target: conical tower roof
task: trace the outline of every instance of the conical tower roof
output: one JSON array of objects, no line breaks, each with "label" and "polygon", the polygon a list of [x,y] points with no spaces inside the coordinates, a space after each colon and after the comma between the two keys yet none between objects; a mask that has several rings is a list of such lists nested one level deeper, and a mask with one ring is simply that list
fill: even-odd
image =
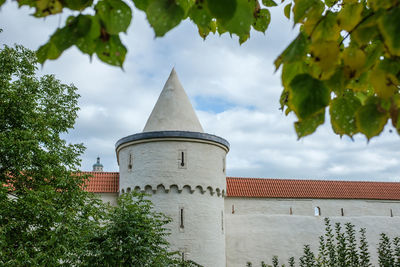
[{"label": "conical tower roof", "polygon": [[172,69],[169,77],[150,115],[144,128],[143,132],[160,131],[187,131],[203,133],[203,129],[184,89],[182,86],[174,69]]}]

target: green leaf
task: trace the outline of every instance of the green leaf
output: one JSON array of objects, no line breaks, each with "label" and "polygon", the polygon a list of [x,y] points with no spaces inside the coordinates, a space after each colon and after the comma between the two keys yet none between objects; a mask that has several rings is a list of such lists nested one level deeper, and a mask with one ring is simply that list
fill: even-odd
[{"label": "green leaf", "polygon": [[267,7],[270,7],[277,6],[276,2],[272,0],[262,0],[263,5]]},{"label": "green leaf", "polygon": [[188,14],[191,9],[195,4],[196,0],[175,0],[177,5],[181,6],[185,13],[185,18],[186,18]]},{"label": "green leaf", "polygon": [[357,129],[366,136],[368,140],[375,136],[379,135],[382,131],[387,122],[388,118],[388,114],[385,110],[380,107],[379,103],[379,99],[376,97],[372,97],[368,99],[366,104],[359,109],[356,113],[356,121]]},{"label": "green leaf", "polygon": [[63,6],[70,8],[68,9],[76,10],[80,11],[86,8],[87,7],[91,6],[93,2],[93,0],[64,0],[65,5]]},{"label": "green leaf", "polygon": [[143,11],[147,11],[146,10],[149,4],[149,0],[132,0],[136,8],[137,8]]},{"label": "green leaf", "polygon": [[321,110],[320,112],[314,114],[306,119],[295,122],[295,128],[298,138],[299,139],[307,135],[314,133],[318,126],[324,123],[325,117],[325,110]]},{"label": "green leaf", "polygon": [[0,0],[0,7],[7,1],[5,0]]},{"label": "green leaf", "polygon": [[[63,6],[61,2],[57,0],[39,0],[34,2],[34,7],[36,7],[35,13],[33,15],[36,17],[43,17],[54,14],[61,13],[63,8]],[[28,5],[31,4],[33,3],[29,3]]]},{"label": "green leaf", "polygon": [[356,2],[354,3],[343,3],[343,6],[339,13],[337,17],[337,22],[341,28],[349,32],[360,22],[361,18],[361,14],[363,10],[364,6],[364,4]]},{"label": "green leaf", "polygon": [[96,49],[96,53],[99,58],[99,59],[108,64],[116,66],[122,67],[127,51],[125,47],[121,42],[119,36],[115,35],[111,35],[109,39],[109,40],[102,42],[98,42],[97,48]]},{"label": "green leaf", "polygon": [[296,114],[299,119],[303,120],[325,109],[325,107],[329,104],[330,96],[330,92],[328,88],[319,80],[313,78],[308,74],[298,74],[291,82],[289,88],[289,106]]},{"label": "green leaf", "polygon": [[400,33],[399,35],[400,29],[400,7],[395,7],[388,11],[383,14],[379,21],[379,27],[384,39],[385,44],[388,48],[390,52],[394,55],[400,56]]},{"label": "green leaf", "polygon": [[347,135],[351,137],[357,133],[357,128],[356,123],[355,114],[360,107],[361,107],[361,103],[358,98],[351,93],[346,93],[344,96],[333,99],[330,106],[330,115],[332,127],[335,133],[341,135]]},{"label": "green leaf", "polygon": [[292,80],[295,76],[299,74],[306,73],[308,70],[307,65],[302,61],[296,61],[294,62],[289,62],[284,64],[282,68],[281,80],[284,88],[289,88],[289,85]]},{"label": "green leaf", "polygon": [[78,15],[77,17],[70,16],[67,20],[67,25],[64,27],[56,30],[56,31],[50,38],[47,44],[40,47],[37,52],[38,59],[39,63],[43,64],[47,59],[56,59],[61,55],[63,51],[67,49],[76,43],[79,37],[86,35],[90,29],[90,19],[86,16],[82,15]]},{"label": "green leaf", "polygon": [[337,0],[326,0],[324,1],[327,6],[330,7],[331,7],[339,1]]},{"label": "green leaf", "polygon": [[287,4],[284,8],[284,14],[289,20],[290,18],[292,3]]},{"label": "green leaf", "polygon": [[291,43],[274,62],[276,69],[277,70],[283,62],[284,63],[288,63],[301,60],[305,57],[307,53],[308,43],[309,43],[306,36],[301,32],[299,34],[294,41],[291,42]]},{"label": "green leaf", "polygon": [[153,0],[149,5],[146,11],[148,21],[153,28],[157,37],[163,36],[170,30],[179,24],[185,15],[185,11],[181,6],[177,5],[175,1],[165,0]]},{"label": "green leaf", "polygon": [[220,21],[222,26],[229,32],[237,35],[240,37],[248,36],[250,34],[250,30],[251,26],[254,22],[255,18],[254,17],[254,11],[255,7],[253,1],[243,0],[237,0],[237,7],[233,17],[229,21],[223,20]]},{"label": "green leaf", "polygon": [[268,9],[262,9],[257,13],[255,22],[253,24],[253,28],[258,31],[265,33],[269,25],[271,18],[271,17],[270,13]]},{"label": "green leaf", "polygon": [[61,55],[61,51],[57,48],[55,44],[50,41],[44,45],[40,46],[36,53],[38,60],[39,63],[42,64],[48,59],[56,59]]},{"label": "green leaf", "polygon": [[315,27],[314,31],[311,36],[313,41],[321,40],[328,41],[337,41],[340,36],[340,29],[338,25],[337,24],[337,13],[335,13],[328,11],[317,26]]},{"label": "green leaf", "polygon": [[348,81],[345,77],[344,75],[344,71],[342,67],[338,67],[335,72],[329,79],[324,81],[325,85],[327,86],[329,90],[336,93],[336,95],[338,95],[342,94],[342,93],[345,88]]},{"label": "green leaf", "polygon": [[294,5],[293,9],[294,17],[294,22],[297,23],[304,19],[307,15],[307,13],[311,11],[312,9],[318,7],[316,6],[321,6],[322,2],[319,0],[294,0],[295,5]]},{"label": "green leaf", "polygon": [[208,10],[207,8],[206,10],[204,3],[199,1],[191,8],[189,15],[190,19],[200,28],[203,29],[208,28],[210,23],[212,19],[212,17]]},{"label": "green leaf", "polygon": [[130,7],[124,2],[120,0],[101,0],[96,4],[95,9],[102,22],[104,23],[106,29],[109,34],[118,34],[121,32],[125,32],[130,24],[132,17],[132,11]]},{"label": "green leaf", "polygon": [[215,18],[220,19],[226,21],[231,19],[234,15],[237,9],[237,0],[206,0],[206,5],[208,8],[210,12]]},{"label": "green leaf", "polygon": [[364,13],[366,13],[361,15],[365,18],[366,17],[368,18],[366,19],[353,30],[351,34],[351,40],[357,41],[356,42],[360,45],[369,44],[374,38],[380,34],[379,29],[377,23],[377,15],[371,16],[370,10],[367,14],[364,8]]}]

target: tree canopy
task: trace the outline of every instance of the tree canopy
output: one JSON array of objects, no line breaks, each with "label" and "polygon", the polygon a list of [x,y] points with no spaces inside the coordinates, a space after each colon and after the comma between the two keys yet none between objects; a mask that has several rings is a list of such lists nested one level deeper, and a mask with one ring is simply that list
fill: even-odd
[{"label": "tree canopy", "polygon": [[[251,30],[266,33],[271,19],[270,9],[278,5],[285,5],[283,14],[295,25],[299,25],[299,34],[277,58],[274,63],[277,70],[281,68],[283,90],[280,101],[282,110],[287,114],[293,112],[297,117],[295,128],[299,138],[313,133],[325,120],[325,111],[329,108],[330,122],[335,133],[341,136],[346,135],[350,137],[360,132],[369,139],[380,134],[389,120],[400,134],[400,116],[398,116],[400,104],[399,86],[400,74],[400,36],[400,8],[398,0],[292,0],[283,0],[279,3],[271,0],[132,0],[136,7],[144,12],[157,37],[163,36],[182,21],[188,19],[195,24],[201,37],[205,38],[212,33],[237,35],[241,44],[250,38]],[[17,2],[21,6],[27,5],[35,9],[34,17],[43,17],[59,13],[66,9],[79,11],[79,14],[70,16],[66,19],[65,26],[57,29],[47,42],[37,50],[37,54],[40,62],[58,58],[63,51],[74,45],[84,53],[91,55],[96,54],[98,58],[108,64],[122,67],[127,51],[120,39],[120,34],[126,31],[132,20],[132,11],[128,4],[122,0],[101,0],[97,1],[83,0],[22,0]],[[1,6],[6,0],[0,0]]]},{"label": "tree canopy", "polygon": [[40,78],[36,77],[37,62],[35,53],[20,46],[13,48],[5,46],[0,52],[0,223],[0,266],[53,266],[73,264],[77,262],[77,256],[86,246],[104,214],[99,200],[81,189],[87,177],[76,174],[79,166],[79,156],[84,150],[83,144],[68,144],[59,136],[73,127],[76,116],[78,95],[74,86],[63,84],[52,75],[47,75]]},{"label": "tree canopy", "polygon": [[135,193],[125,194],[118,200],[118,206],[114,207],[105,204],[92,194],[84,190],[88,177],[79,171],[79,157],[84,149],[83,144],[68,144],[59,136],[73,127],[77,114],[77,100],[79,96],[74,86],[63,84],[52,75],[46,75],[39,78],[36,74],[38,64],[35,53],[20,46],[13,48],[5,46],[0,52],[0,249],[0,266],[196,266],[188,262],[182,262],[175,254],[168,251],[169,245],[165,238],[169,233],[165,225],[171,220],[153,211],[151,202],[144,199],[143,195]]}]

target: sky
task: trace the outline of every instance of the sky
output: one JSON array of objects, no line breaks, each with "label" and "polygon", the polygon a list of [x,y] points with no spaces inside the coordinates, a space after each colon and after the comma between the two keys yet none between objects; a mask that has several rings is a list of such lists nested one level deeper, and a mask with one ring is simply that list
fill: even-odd
[{"label": "sky", "polygon": [[[115,144],[119,139],[132,134],[141,132],[173,67],[186,91],[203,127],[205,132],[225,138],[230,144],[230,151],[227,158],[227,176],[266,178],[358,180],[363,181],[400,181],[400,137],[388,124],[381,135],[372,139],[368,143],[364,136],[356,135],[353,140],[347,137],[341,138],[333,133],[327,115],[325,124],[313,134],[298,141],[293,124],[296,120],[294,115],[285,116],[279,109],[279,97],[282,90],[279,71],[274,73],[273,61],[297,34],[297,29],[283,15],[283,7],[272,7],[272,20],[266,34],[251,31],[251,38],[240,46],[236,37],[211,35],[204,41],[198,34],[196,26],[187,20],[161,38],[156,38],[142,11],[134,10],[134,17],[126,34],[121,37],[128,50],[123,70],[102,63],[95,57],[91,59],[74,48],[68,49],[57,61],[47,61],[38,74],[53,74],[64,83],[76,85],[80,94],[78,118],[74,128],[63,136],[70,143],[84,143],[86,150],[82,157],[82,170],[89,171],[99,155],[105,171],[119,171],[115,153]],[[41,19],[30,16],[34,11],[27,8],[17,9],[17,1],[9,1],[0,9],[0,44],[21,44],[33,50],[44,44],[57,27],[62,27],[68,14],[63,14]]]}]

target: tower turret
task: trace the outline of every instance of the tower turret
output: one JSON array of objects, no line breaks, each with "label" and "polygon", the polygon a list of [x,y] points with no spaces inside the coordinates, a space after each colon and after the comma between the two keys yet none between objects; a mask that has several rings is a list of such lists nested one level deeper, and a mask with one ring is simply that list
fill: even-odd
[{"label": "tower turret", "polygon": [[173,221],[168,225],[171,231],[169,238],[172,250],[179,250],[184,257],[192,260],[204,266],[216,267],[225,266],[224,196],[226,189],[225,161],[226,155],[229,150],[229,143],[223,138],[205,133],[181,84],[174,69],[173,69],[146,124],[142,133],[134,134],[120,139],[116,144],[116,150],[120,173],[120,193],[132,190],[139,190],[151,194],[151,198],[157,210],[171,217]]},{"label": "tower turret", "polygon": [[93,172],[103,172],[103,166],[100,162],[100,157],[97,157],[97,160],[95,164],[93,164]]}]

